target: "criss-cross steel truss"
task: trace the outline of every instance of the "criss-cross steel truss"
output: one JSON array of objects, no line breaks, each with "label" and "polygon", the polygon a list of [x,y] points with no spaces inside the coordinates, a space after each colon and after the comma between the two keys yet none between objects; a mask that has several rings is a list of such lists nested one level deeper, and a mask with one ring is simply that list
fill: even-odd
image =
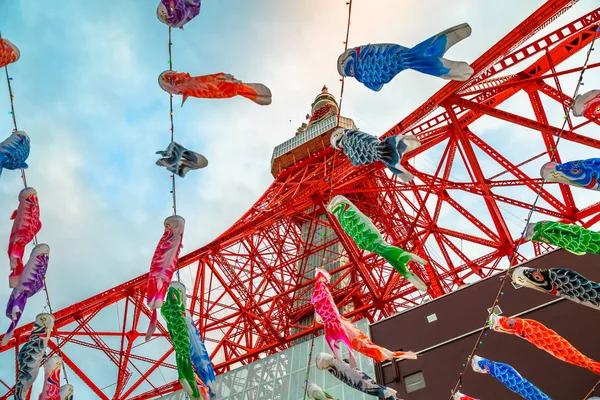
[{"label": "criss-cross steel truss", "polygon": [[[375,321],[421,303],[427,297],[439,297],[474,279],[486,277],[508,263],[508,256],[520,262],[549,248],[539,245],[525,245],[515,252],[521,228],[510,228],[507,206],[523,220],[539,192],[540,198],[535,217],[579,223],[587,228],[600,220],[600,202],[580,206],[570,187],[547,183],[540,192],[539,166],[553,154],[561,161],[555,142],[580,144],[584,148],[600,149],[600,136],[588,136],[582,131],[600,123],[591,119],[569,119],[564,133],[548,112],[549,102],[567,116],[572,88],[561,88],[560,79],[571,74],[578,77],[582,67],[560,68],[564,61],[591,45],[600,19],[600,7],[559,28],[541,31],[576,2],[569,0],[550,0],[471,64],[476,72],[468,82],[450,82],[384,135],[414,134],[423,145],[405,156],[402,164],[417,178],[408,185],[399,181],[378,165],[357,168],[328,146],[280,172],[269,188],[241,219],[211,243],[180,258],[178,268],[190,269],[193,280],[188,282],[189,308],[207,342],[218,374],[273,353],[319,328],[298,323],[313,314],[309,300],[313,270],[306,267],[308,257],[321,257],[324,264],[342,260],[335,269],[334,296],[339,307],[351,305],[347,317],[363,317]],[[161,325],[152,341],[143,343],[150,312],[144,303],[146,274],[74,305],[55,312],[58,341],[67,369],[80,378],[99,399],[143,399],[157,397],[181,389],[174,372],[174,356],[165,328]],[[429,286],[428,293],[420,293],[378,257],[357,248],[325,210],[330,196],[343,193],[374,221],[388,241],[413,252],[428,260],[427,266],[412,266]],[[481,135],[478,121],[486,119],[502,123],[502,132],[518,132],[528,144],[513,155],[497,148],[494,135]],[[26,341],[31,324],[16,329],[15,338],[0,351],[16,353],[16,346]],[[517,95],[526,102],[510,113],[502,104]],[[432,171],[416,166],[422,156],[434,161]],[[6,397],[12,393],[14,382],[4,382]],[[114,319],[114,307],[121,311],[118,326]],[[459,164],[465,179],[454,177]],[[533,34],[553,30],[531,42]],[[588,69],[600,66],[592,57]],[[315,236],[324,229],[328,233],[315,241]],[[55,337],[49,347],[57,352]]]}]

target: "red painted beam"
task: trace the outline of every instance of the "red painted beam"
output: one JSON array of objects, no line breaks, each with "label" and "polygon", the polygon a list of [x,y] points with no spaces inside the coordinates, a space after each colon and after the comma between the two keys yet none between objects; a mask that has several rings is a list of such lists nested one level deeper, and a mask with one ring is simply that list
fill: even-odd
[{"label": "red painted beam", "polygon": [[[553,135],[554,136],[558,137],[561,130],[560,128],[549,125],[544,125],[534,120],[505,111],[489,107],[485,105],[476,103],[459,97],[456,97],[451,100],[455,104],[508,122]],[[595,148],[600,149],[600,140],[594,139],[569,130],[564,130],[561,135],[562,139],[571,141]]]},{"label": "red painted beam", "polygon": [[471,79],[466,82],[451,81],[436,93],[425,103],[419,107],[409,115],[382,136],[385,137],[398,134],[408,129],[438,107],[442,102],[455,94],[475,80],[486,71],[507,55],[517,46],[532,36],[539,30],[568,10],[577,1],[569,0],[552,0],[545,3],[529,17],[510,32],[475,61],[471,65],[475,72]]}]

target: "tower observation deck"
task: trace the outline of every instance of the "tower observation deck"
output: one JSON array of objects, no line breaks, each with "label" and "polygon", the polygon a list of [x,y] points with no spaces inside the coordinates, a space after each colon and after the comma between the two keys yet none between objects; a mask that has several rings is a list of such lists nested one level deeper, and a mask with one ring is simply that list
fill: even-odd
[{"label": "tower observation deck", "polygon": [[271,173],[276,178],[280,172],[288,167],[296,164],[325,148],[330,146],[329,138],[335,128],[340,127],[351,129],[357,129],[352,119],[340,116],[338,125],[337,115],[339,110],[337,102],[334,96],[328,92],[327,86],[323,86],[321,93],[317,95],[311,106],[311,114],[307,115],[308,123],[303,123],[301,127],[297,130],[295,137],[288,140],[275,147],[271,161]]}]

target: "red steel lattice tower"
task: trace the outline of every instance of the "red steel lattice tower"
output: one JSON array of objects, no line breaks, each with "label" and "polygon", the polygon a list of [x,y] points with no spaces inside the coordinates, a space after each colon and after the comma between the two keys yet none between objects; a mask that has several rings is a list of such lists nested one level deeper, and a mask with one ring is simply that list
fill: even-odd
[{"label": "red steel lattice tower", "polygon": [[[560,220],[589,227],[600,220],[600,202],[585,204],[566,185],[546,184],[540,192],[539,166],[555,152],[560,123],[550,123],[555,113],[546,112],[551,107],[566,116],[572,99],[560,83],[560,78],[581,73],[582,66],[560,70],[562,63],[591,44],[600,19],[600,7],[535,40],[527,41],[574,5],[574,0],[550,0],[471,64],[476,72],[468,82],[450,82],[384,135],[414,134],[423,145],[405,156],[402,164],[417,178],[409,184],[398,181],[377,164],[356,168],[329,146],[330,119],[313,113],[309,126],[299,134],[289,152],[275,152],[272,164],[275,181],[238,222],[209,244],[180,258],[178,267],[192,270],[190,310],[208,344],[218,374],[273,353],[319,328],[303,322],[314,313],[309,301],[314,265],[321,263],[334,272],[334,297],[347,316],[377,320],[449,292],[475,279],[486,277],[508,263],[508,256],[520,262],[549,248],[539,244],[523,246],[515,253],[519,231],[509,227],[509,208],[525,216],[539,192],[535,218]],[[150,313],[144,302],[146,274],[55,313],[57,330],[64,363],[101,399],[144,399],[166,394],[181,388],[172,373],[175,367],[167,332],[161,324],[153,340],[144,344],[144,335]],[[359,250],[325,211],[330,196],[344,194],[375,222],[389,242],[411,251],[430,261],[426,266],[412,266],[428,285],[428,293],[419,293],[379,257]],[[516,157],[499,148],[497,136],[479,134],[478,120],[500,121],[503,132],[518,132],[525,144]],[[600,150],[600,140],[582,132],[599,124],[599,120],[569,120],[560,143]],[[13,351],[27,339],[31,323],[16,330],[14,337],[0,352]],[[122,313],[119,329],[102,314],[117,303]],[[432,172],[411,163],[421,156],[434,160]],[[506,111],[502,104],[517,97],[523,101],[516,111]],[[12,383],[1,382],[7,390],[2,399],[12,394]],[[171,373],[165,385],[160,369]],[[458,164],[465,178],[456,178]],[[49,346],[54,352],[58,348],[54,339]],[[587,69],[600,66],[592,60]]]}]

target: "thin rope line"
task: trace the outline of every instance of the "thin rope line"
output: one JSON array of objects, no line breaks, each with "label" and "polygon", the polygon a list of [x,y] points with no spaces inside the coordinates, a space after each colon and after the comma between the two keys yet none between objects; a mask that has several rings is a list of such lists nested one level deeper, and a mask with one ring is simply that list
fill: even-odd
[{"label": "thin rope line", "polygon": [[[344,52],[347,51],[348,47],[349,35],[351,22],[352,0],[350,0],[346,3],[348,6],[348,15],[347,28],[346,35],[344,43]],[[341,114],[343,97],[344,89],[345,77],[342,75],[341,82],[340,99],[339,103],[338,112],[338,126],[340,123],[340,118]]]},{"label": "thin rope line", "polygon": [[[316,320],[313,315],[313,322],[312,326],[313,330],[313,334],[307,367],[304,392],[303,399],[306,399],[310,375],[310,372],[315,339],[318,333],[314,330],[316,326]],[[348,43],[351,20],[352,0],[347,1],[348,9],[348,18],[346,36],[344,43],[344,51],[348,50]],[[342,105],[344,89],[344,76],[341,79],[341,84],[339,104],[337,116],[337,126],[340,127]],[[334,152],[332,158],[329,176],[329,196],[331,197],[333,189],[333,174],[337,152]],[[321,267],[325,267],[326,236],[324,237],[323,242],[322,260]],[[317,228],[315,228],[316,233]],[[314,234],[313,239],[314,241]]]},{"label": "thin rope line", "polygon": [[[348,17],[346,35],[344,43],[344,53],[348,48],[349,35],[351,22],[352,0],[347,1],[348,9]],[[346,77],[342,76],[341,81],[340,95],[338,111],[337,116],[337,126],[340,127],[341,125],[341,114],[343,98],[345,78]],[[333,176],[336,156],[338,152],[334,152],[332,159],[329,179],[330,185],[329,196],[331,197],[333,189]]]},{"label": "thin rope line", "polygon": [[[48,288],[46,284],[46,277],[44,277],[44,289],[46,297],[47,303],[48,308],[51,315],[52,313],[53,316],[53,311],[50,299]],[[55,336],[57,352],[61,358],[62,360],[62,353],[61,348],[59,345],[59,338],[57,328],[54,324],[53,326],[53,331]],[[62,367],[65,379],[68,385],[69,382],[66,368],[64,362],[62,362]]]},{"label": "thin rope line", "polygon": [[[523,243],[527,227],[536,208],[536,204],[540,198],[546,180],[543,179],[534,201],[530,210],[523,230],[514,250],[513,255],[509,257],[510,261],[509,266],[501,278],[501,283],[498,291],[484,325],[480,332],[473,348],[464,365],[463,371],[460,373],[459,378],[455,386],[451,392],[450,400],[452,399],[457,390],[461,388],[463,376],[468,369],[470,363],[481,342],[481,340],[487,328],[490,316],[492,315],[501,295],[505,284],[511,271],[515,268],[515,263],[518,256],[518,250]],[[574,99],[578,94],[594,43],[600,30],[599,26],[595,32],[594,36],[587,52],[585,61],[582,69],[572,98]],[[557,149],[563,133],[568,122],[570,123],[570,116],[567,111],[562,126],[558,134],[555,146],[550,150],[551,154],[550,161],[554,161],[557,154]]]},{"label": "thin rope line", "polygon": [[[12,90],[11,79],[8,70],[8,65],[4,66],[5,72],[8,89],[10,100],[11,114],[13,122],[15,132],[18,131],[18,127],[17,122],[14,104],[14,99],[15,97]],[[44,277],[43,287],[46,297],[47,306],[49,311],[53,315],[50,297],[46,281],[46,277]],[[56,340],[57,352],[62,359],[62,353],[61,349],[59,345],[59,339],[57,329],[56,327],[53,327],[53,332]],[[21,169],[21,178],[24,184],[24,188],[28,188],[26,176],[25,169]],[[68,378],[66,367],[63,361],[62,367],[66,382],[69,383]],[[34,244],[36,247],[39,243],[38,240],[37,235],[34,235]],[[1,40],[1,34],[0,37]]]},{"label": "thin rope line", "polygon": [[[173,215],[177,215],[177,210],[176,187],[176,181],[175,172],[173,172],[171,176],[172,180],[171,191],[172,195],[173,209]],[[171,138],[171,142],[174,142],[174,127],[173,104],[173,94],[170,93],[170,124]],[[169,25],[168,30],[168,45],[169,63],[169,67],[170,71],[173,71],[172,54],[172,43],[171,28]],[[177,281],[181,282],[180,274],[179,270],[176,270]]]},{"label": "thin rope line", "polygon": [[[318,333],[314,329],[316,326],[316,319],[313,313],[313,322],[312,326],[313,330],[313,336],[311,341],[311,345],[307,367],[304,394],[303,399],[306,399],[309,379],[310,373],[310,368],[312,360],[312,356],[314,345],[314,341]],[[327,233],[323,237],[323,247],[321,259],[322,259],[320,268],[321,266],[324,270],[326,264],[325,260],[325,256],[326,246],[325,245],[327,241]],[[318,230],[318,225],[317,225],[313,234],[312,240],[314,241],[315,234]],[[326,233],[327,231],[327,227],[324,228]]]},{"label": "thin rope line", "polygon": [[[173,106],[173,94],[170,94],[170,120],[171,142],[175,141],[174,140],[174,129]],[[172,54],[172,46],[171,27],[168,27],[168,43],[169,63],[169,67],[170,71],[173,71]],[[176,190],[175,172],[171,175],[172,179],[172,183],[173,205],[173,215],[177,215]]]},{"label": "thin rope line", "polygon": [[11,114],[14,126],[14,131],[18,130],[17,125],[16,116],[15,112],[13,99],[14,97],[11,86],[10,81],[11,79],[8,72],[8,65],[5,66],[5,71],[8,88],[10,97],[11,109]]},{"label": "thin rope line", "polygon": [[310,349],[308,362],[306,375],[305,380],[305,386],[303,399],[306,399],[309,381],[310,375],[310,367],[312,360],[312,356],[314,347],[314,343],[316,336],[317,336],[315,331],[314,331],[316,324],[316,320],[314,316],[313,317],[313,322],[312,326],[313,330],[313,336],[311,341],[311,345]]},{"label": "thin rope line", "polygon": [[[17,123],[14,105],[14,96],[12,91],[12,87],[10,82],[11,78],[10,78],[8,70],[8,66],[4,66],[6,78],[9,93],[11,110],[11,115],[13,122],[15,132],[18,131]],[[25,169],[20,169],[21,173],[21,178],[23,181],[24,187],[27,188],[28,187],[26,177]],[[37,246],[37,237],[34,237],[34,240]]]},{"label": "thin rope line", "polygon": [[[14,126],[14,131],[18,131],[16,116],[14,105],[14,101],[13,100],[15,96],[13,95],[12,88],[10,82],[11,79],[9,75],[8,69],[8,65],[4,67],[8,89],[10,98],[11,112],[10,111]],[[25,169],[21,169],[21,178],[23,179],[24,187],[27,188],[27,182],[25,173]],[[37,246],[37,238],[36,241]],[[1,34],[0,37],[1,40]]]},{"label": "thin rope line", "polygon": [[587,400],[594,392],[596,388],[600,385],[600,381],[599,379],[596,383],[586,395],[583,400]]}]

